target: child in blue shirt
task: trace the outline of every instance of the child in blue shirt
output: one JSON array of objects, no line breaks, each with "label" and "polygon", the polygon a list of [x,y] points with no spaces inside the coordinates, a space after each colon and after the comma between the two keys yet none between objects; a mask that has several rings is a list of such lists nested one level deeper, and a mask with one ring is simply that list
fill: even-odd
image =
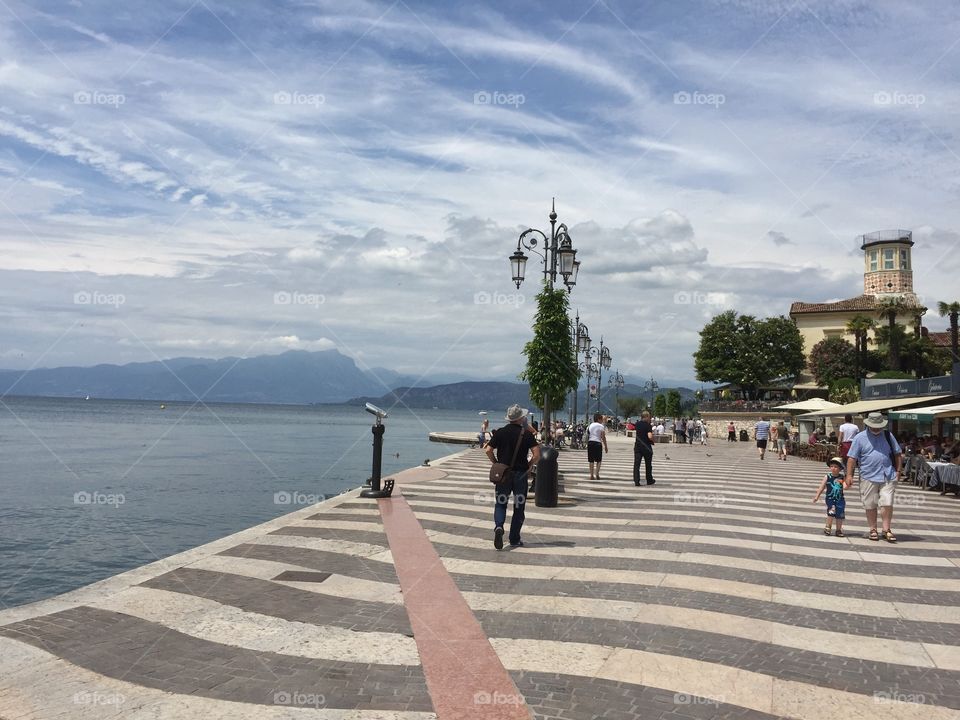
[{"label": "child in blue shirt", "polygon": [[826,493],[825,498],[827,509],[827,520],[823,532],[827,536],[831,535],[831,531],[833,520],[837,521],[836,537],[845,537],[842,527],[845,516],[845,500],[843,492],[844,469],[843,460],[839,457],[834,457],[829,460],[827,464],[830,469],[821,482],[813,501],[814,503],[818,502],[822,494]]}]

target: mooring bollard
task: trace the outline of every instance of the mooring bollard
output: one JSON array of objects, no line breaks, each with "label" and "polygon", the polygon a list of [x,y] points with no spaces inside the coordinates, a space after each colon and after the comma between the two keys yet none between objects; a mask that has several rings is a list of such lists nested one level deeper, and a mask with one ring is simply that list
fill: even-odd
[{"label": "mooring bollard", "polygon": [[381,488],[382,458],[383,436],[386,428],[381,421],[387,417],[387,413],[368,402],[365,408],[367,412],[375,416],[375,423],[372,428],[373,440],[372,474],[369,482],[370,488],[361,491],[360,496],[367,498],[383,498],[390,497],[395,484],[392,478],[385,479]]}]

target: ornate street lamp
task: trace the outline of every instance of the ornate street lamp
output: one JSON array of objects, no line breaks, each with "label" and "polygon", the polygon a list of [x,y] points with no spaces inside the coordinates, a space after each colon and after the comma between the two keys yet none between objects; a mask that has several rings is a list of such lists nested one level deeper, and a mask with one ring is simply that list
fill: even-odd
[{"label": "ornate street lamp", "polygon": [[[544,283],[552,290],[558,275],[562,278],[569,294],[576,282],[580,263],[576,259],[576,253],[566,225],[562,223],[557,224],[557,214],[555,210],[555,199],[552,199],[551,211],[549,217],[551,227],[549,236],[542,231],[534,228],[528,228],[519,235],[515,252],[509,257],[513,280],[518,290],[525,278],[526,263],[528,259],[524,249],[540,257],[543,262]],[[544,439],[548,441],[551,435],[551,422],[549,401],[545,399],[542,412]],[[537,249],[538,243],[542,243],[542,253]]]},{"label": "ornate street lamp", "polygon": [[656,381],[652,378],[644,384],[643,389],[645,391],[649,391],[651,395],[650,411],[652,417],[653,413],[654,399],[654,395],[660,388]]},{"label": "ornate street lamp", "polygon": [[[549,217],[551,226],[550,236],[537,229],[529,228],[521,233],[518,239],[516,251],[510,256],[512,275],[518,289],[525,278],[525,266],[528,258],[523,252],[523,248],[542,258],[544,278],[549,288],[553,287],[559,273],[568,291],[575,285],[580,263],[576,259],[576,253],[566,225],[562,223],[558,226],[554,199]],[[539,241],[543,243],[543,253],[536,249]]]},{"label": "ornate street lamp", "polygon": [[[588,327],[580,321],[579,314],[579,310],[572,325],[573,331],[575,359],[578,369],[582,371],[586,369],[583,363],[578,362],[580,353],[585,353],[589,347],[590,340]],[[572,416],[571,424],[576,423],[577,417],[577,408],[579,381],[573,391]],[[576,266],[580,264],[578,260],[575,264],[574,277],[576,270]]]},{"label": "ornate street lamp", "polygon": [[[590,385],[589,382],[591,375],[596,375],[597,379],[597,408],[596,412],[600,413],[600,401],[602,382],[602,371],[611,367],[612,358],[609,347],[604,345],[602,337],[599,346],[589,347],[589,338],[587,338],[587,347],[584,352],[585,358],[584,363],[578,367],[587,371],[588,385],[588,394]],[[586,412],[587,422],[589,422],[589,393]]]},{"label": "ornate street lamp", "polygon": [[615,421],[617,432],[619,428],[618,414],[619,412],[619,391],[624,385],[624,378],[618,369],[608,380],[608,386],[615,388]]}]

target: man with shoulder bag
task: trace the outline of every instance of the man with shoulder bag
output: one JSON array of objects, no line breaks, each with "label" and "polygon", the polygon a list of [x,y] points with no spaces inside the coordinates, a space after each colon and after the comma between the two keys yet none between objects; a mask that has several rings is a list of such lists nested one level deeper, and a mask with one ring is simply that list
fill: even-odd
[{"label": "man with shoulder bag", "polygon": [[526,423],[528,411],[515,404],[508,408],[506,418],[508,423],[495,431],[484,450],[491,462],[490,480],[494,485],[496,494],[494,516],[494,544],[497,551],[503,548],[504,524],[506,520],[507,505],[511,492],[514,497],[513,511],[508,539],[511,547],[523,546],[520,534],[525,517],[525,505],[527,493],[527,478],[529,471],[539,461],[540,449],[534,434],[528,431]]},{"label": "man with shoulder bag", "polygon": [[[887,428],[887,418],[878,412],[872,412],[864,420],[866,431],[855,434],[847,456],[847,470],[844,484],[847,489],[853,485],[855,471],[859,465],[860,475],[860,493],[869,528],[868,539],[876,541],[881,538],[893,544],[898,540],[891,529],[895,493],[902,468],[902,451],[896,440]],[[877,531],[878,507],[882,525],[881,533]]]}]

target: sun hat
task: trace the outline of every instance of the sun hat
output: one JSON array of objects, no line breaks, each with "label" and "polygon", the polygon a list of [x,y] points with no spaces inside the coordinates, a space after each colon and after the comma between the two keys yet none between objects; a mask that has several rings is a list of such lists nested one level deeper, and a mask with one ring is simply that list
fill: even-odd
[{"label": "sun hat", "polygon": [[871,412],[864,420],[864,424],[869,427],[876,429],[881,429],[887,427],[887,419],[881,412]]},{"label": "sun hat", "polygon": [[841,469],[844,467],[844,463],[841,457],[833,457],[826,463],[828,467],[834,465],[834,464],[838,465]]},{"label": "sun hat", "polygon": [[517,404],[513,404],[507,409],[506,420],[512,422],[519,420],[527,416],[529,412],[528,409],[522,408]]}]

